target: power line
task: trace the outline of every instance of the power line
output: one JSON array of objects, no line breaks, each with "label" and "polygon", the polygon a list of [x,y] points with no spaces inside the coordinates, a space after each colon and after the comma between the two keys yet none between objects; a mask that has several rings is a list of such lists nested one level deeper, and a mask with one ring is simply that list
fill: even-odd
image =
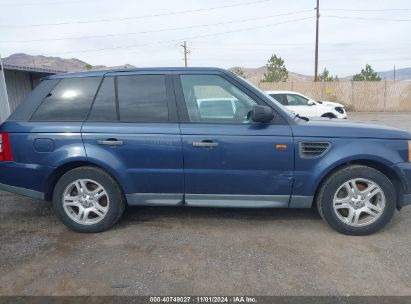
[{"label": "power line", "polygon": [[[12,7],[31,6],[52,5],[56,4],[61,5],[63,5],[75,3],[80,3],[84,4],[85,0],[72,0],[68,1],[58,1],[44,2],[40,2],[22,3],[4,4],[0,4],[0,7]],[[96,1],[94,0],[88,0],[91,1]]]},{"label": "power line", "polygon": [[411,9],[411,8],[404,8],[386,9],[351,9],[337,8],[331,9],[333,8],[324,8],[320,10],[323,11],[338,11],[359,12],[374,12],[393,11],[410,11]]},{"label": "power line", "polygon": [[306,12],[312,12],[312,8],[307,10],[304,10],[279,14],[260,17],[247,18],[215,23],[196,25],[180,27],[168,28],[153,30],[134,32],[123,33],[115,34],[93,35],[62,38],[38,39],[27,40],[7,41],[0,41],[0,43],[25,43],[36,42],[53,41],[70,40],[83,39],[98,38],[115,37],[142,34],[171,31],[182,30],[196,28],[209,27],[211,26],[222,25],[245,22],[268,19],[275,17],[293,15],[300,14]]},{"label": "power line", "polygon": [[134,48],[152,45],[167,43],[173,42],[177,42],[185,39],[188,40],[192,40],[202,38],[222,35],[227,34],[252,30],[257,29],[264,28],[290,23],[297,22],[315,18],[313,17],[307,17],[303,18],[299,18],[277,23],[257,26],[244,28],[222,32],[212,33],[201,35],[194,36],[183,38],[168,40],[163,40],[142,44],[136,44],[124,46],[120,46],[104,48],[94,49],[79,50],[63,52],[47,53],[43,55],[56,55],[78,53],[84,53],[104,51],[108,50],[123,49]]},{"label": "power line", "polygon": [[14,25],[0,25],[0,28],[18,28],[33,27],[52,26],[67,25],[78,24],[101,23],[107,22],[122,21],[140,19],[156,17],[175,15],[200,12],[221,9],[243,6],[251,5],[274,1],[272,0],[259,0],[255,1],[251,1],[234,4],[207,8],[187,10],[155,14],[129,17],[119,18],[112,18],[102,19],[88,20],[67,22],[51,23],[34,24]]},{"label": "power line", "polygon": [[348,19],[366,20],[371,21],[384,21],[403,22],[410,22],[411,20],[411,19],[394,19],[378,18],[374,18],[358,17],[350,16],[352,17],[344,16],[327,15],[323,15],[321,16],[329,18]]}]

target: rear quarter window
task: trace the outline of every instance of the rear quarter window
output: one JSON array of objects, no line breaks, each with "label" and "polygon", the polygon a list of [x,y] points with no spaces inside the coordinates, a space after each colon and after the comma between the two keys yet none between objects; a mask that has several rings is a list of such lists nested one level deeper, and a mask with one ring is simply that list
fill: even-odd
[{"label": "rear quarter window", "polygon": [[32,121],[83,121],[86,119],[98,87],[101,81],[101,77],[82,77],[78,78],[69,78],[61,79],[51,91],[44,99],[31,118]]},{"label": "rear quarter window", "polygon": [[95,99],[90,115],[88,119],[90,121],[102,122],[113,121],[117,121],[116,97],[115,90],[115,77],[105,77],[100,87]]}]

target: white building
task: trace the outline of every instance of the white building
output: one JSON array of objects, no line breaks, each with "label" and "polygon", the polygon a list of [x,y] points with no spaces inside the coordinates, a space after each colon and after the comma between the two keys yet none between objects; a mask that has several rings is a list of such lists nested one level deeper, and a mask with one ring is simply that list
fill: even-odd
[{"label": "white building", "polygon": [[0,63],[0,122],[4,121],[15,109],[29,92],[39,83],[42,77],[63,72],[50,69],[42,68],[37,68],[26,66],[18,66],[6,64],[2,65]]}]

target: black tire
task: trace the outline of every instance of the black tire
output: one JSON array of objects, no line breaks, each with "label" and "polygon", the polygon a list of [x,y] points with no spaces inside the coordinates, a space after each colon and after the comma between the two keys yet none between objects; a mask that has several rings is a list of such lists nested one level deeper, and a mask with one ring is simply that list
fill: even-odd
[{"label": "black tire", "polygon": [[[384,174],[377,170],[363,165],[350,165],[339,170],[327,178],[320,188],[316,200],[317,208],[320,215],[326,223],[339,232],[348,235],[354,235],[358,236],[371,234],[383,228],[391,219],[395,212],[397,199],[396,198],[396,193],[393,185],[389,179]],[[333,203],[334,196],[339,188],[346,182],[353,178],[366,179],[375,183],[380,187],[385,197],[385,206],[380,217],[370,224],[360,227],[354,227],[344,222],[339,218],[334,210]]]},{"label": "black tire", "polygon": [[334,114],[330,113],[326,113],[321,116],[321,117],[333,119],[331,118],[337,118]]},{"label": "black tire", "polygon": [[[125,208],[126,202],[124,195],[120,187],[113,177],[103,170],[95,167],[87,166],[74,169],[66,173],[60,178],[55,187],[53,193],[53,209],[60,220],[69,228],[77,232],[84,233],[95,233],[104,231],[112,227],[122,216]],[[76,222],[70,218],[64,209],[62,197],[65,190],[70,184],[79,179],[90,179],[99,183],[106,191],[110,202],[108,210],[102,220],[94,224],[88,225],[81,224]]]}]

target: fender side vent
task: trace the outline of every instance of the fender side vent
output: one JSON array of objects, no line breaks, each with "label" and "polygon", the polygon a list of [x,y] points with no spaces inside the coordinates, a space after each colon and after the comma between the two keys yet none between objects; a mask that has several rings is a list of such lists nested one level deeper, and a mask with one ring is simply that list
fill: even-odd
[{"label": "fender side vent", "polygon": [[329,142],[301,142],[299,145],[299,153],[301,158],[317,158],[322,156],[330,149],[331,145]]}]

